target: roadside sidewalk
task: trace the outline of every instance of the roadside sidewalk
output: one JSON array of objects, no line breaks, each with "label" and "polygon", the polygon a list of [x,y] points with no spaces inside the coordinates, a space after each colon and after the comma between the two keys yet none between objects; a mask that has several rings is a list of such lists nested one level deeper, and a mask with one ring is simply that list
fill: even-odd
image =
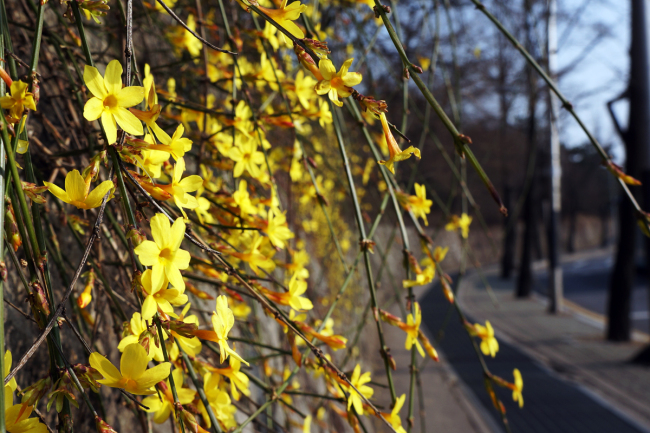
[{"label": "roadside sidewalk", "polygon": [[[601,317],[567,302],[564,312],[556,316],[547,313],[546,301],[538,296],[522,300],[513,298],[514,284],[512,280],[502,280],[498,277],[496,268],[487,268],[484,272],[498,302],[493,303],[480,277],[476,274],[467,276],[461,285],[458,298],[466,313],[476,322],[490,321],[495,329],[497,340],[509,343],[533,359],[554,376],[584,390],[605,409],[617,414],[628,421],[642,431],[650,428],[650,368],[630,364],[628,360],[648,343],[644,335],[637,333],[635,341],[628,343],[612,343],[604,340],[604,324]],[[535,392],[526,386],[526,378],[524,374],[524,397]]]},{"label": "roadside sidewalk", "polygon": [[[433,432],[458,433],[488,433],[495,432],[494,424],[484,408],[469,389],[458,377],[444,358],[444,354],[440,354],[440,362],[427,361],[420,370],[426,425],[423,432],[418,414],[420,407],[419,397],[416,398],[414,417],[415,421],[412,432],[416,433]],[[397,397],[403,394],[408,396],[410,384],[410,353],[403,349],[407,335],[401,330],[392,326],[384,326],[384,336],[398,367],[393,373]],[[401,410],[403,417],[403,425],[406,429],[406,422],[407,406]],[[398,308],[393,308],[392,313],[399,314]],[[423,359],[418,355],[418,362],[421,366]],[[376,431],[385,431],[380,425]],[[382,402],[389,408],[389,402]],[[429,333],[428,337],[433,340],[433,336]]]}]

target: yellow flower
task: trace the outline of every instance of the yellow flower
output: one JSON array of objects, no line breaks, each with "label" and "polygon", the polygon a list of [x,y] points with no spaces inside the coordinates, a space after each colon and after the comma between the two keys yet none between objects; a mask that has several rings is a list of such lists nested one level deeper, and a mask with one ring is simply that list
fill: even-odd
[{"label": "yellow flower", "polygon": [[77,169],[67,173],[65,181],[65,191],[54,184],[47,182],[43,182],[50,192],[61,200],[74,206],[81,209],[92,209],[100,206],[104,197],[108,191],[115,187],[111,179],[103,182],[89,194],[91,178],[85,180],[81,175]]},{"label": "yellow flower", "polygon": [[[228,429],[234,428],[237,424],[234,415],[237,410],[235,406],[231,404],[231,400],[227,393],[219,387],[221,380],[218,374],[207,373],[204,377],[204,388],[206,396],[216,418]],[[199,402],[199,408],[208,427],[212,425],[204,406],[202,402]]]},{"label": "yellow flower", "polygon": [[315,79],[310,76],[305,74],[301,68],[297,74],[295,80],[294,91],[289,95],[294,96],[305,109],[309,109],[311,105],[310,100],[313,99],[314,95],[313,91],[314,87],[317,83]]},{"label": "yellow flower", "polygon": [[354,59],[349,59],[344,62],[337,75],[334,65],[330,59],[321,59],[319,62],[319,70],[324,80],[319,81],[315,88],[317,94],[321,95],[328,94],[329,99],[337,106],[342,107],[343,103],[339,100],[339,96],[344,97],[350,96],[352,92],[352,86],[359,84],[362,80],[362,75],[357,72],[347,72]]},{"label": "yellow flower", "polygon": [[6,431],[10,433],[48,433],[48,430],[46,426],[40,422],[38,418],[29,418],[33,410],[33,406],[29,406],[25,404],[17,404],[10,407],[5,410],[5,423]]},{"label": "yellow flower", "polygon": [[[122,352],[130,345],[139,342],[141,334],[148,330],[148,325],[139,312],[134,312],[127,329],[131,334],[124,337],[118,345],[118,350]],[[161,346],[156,344],[150,340],[148,352],[148,358],[158,361],[162,361],[164,358]]]},{"label": "yellow flower", "polygon": [[480,348],[483,354],[487,356],[488,355],[494,358],[499,349],[498,341],[496,339],[494,335],[494,330],[490,322],[487,320],[485,326],[478,324],[473,325],[474,331],[472,334],[481,338]]},{"label": "yellow flower", "polygon": [[313,309],[313,303],[307,298],[302,296],[306,291],[308,286],[306,281],[298,279],[295,273],[290,282],[289,286],[288,299],[288,303],[294,310],[299,311],[307,311]]},{"label": "yellow flower", "polygon": [[121,75],[123,70],[119,60],[112,60],[106,67],[104,78],[94,66],[85,65],[84,74],[84,81],[93,96],[86,103],[84,107],[84,116],[89,122],[100,118],[107,136],[108,144],[116,143],[117,137],[116,122],[126,132],[133,135],[143,135],[143,128],[141,122],[127,108],[138,104],[144,99],[144,89],[139,86],[122,87]]},{"label": "yellow flower", "polygon": [[[141,403],[149,408],[144,411],[154,414],[153,419],[156,424],[161,424],[167,420],[171,414],[175,416],[174,406],[175,402],[171,391],[171,387],[167,379],[164,386],[159,387],[162,388],[160,393],[146,397]],[[187,405],[193,401],[196,391],[183,387],[184,379],[182,370],[176,367],[171,374],[175,385],[178,398],[178,402],[182,405]]]},{"label": "yellow flower", "polygon": [[180,249],[185,230],[185,223],[182,218],[178,218],[171,227],[168,219],[164,214],[158,213],[152,218],[150,223],[153,241],[146,240],[136,247],[134,251],[144,266],[152,266],[151,281],[152,287],[160,287],[166,277],[176,289],[183,291],[186,286],[180,271],[188,268],[190,260],[190,254],[185,250]]},{"label": "yellow flower", "polygon": [[[10,407],[13,403],[13,393],[17,388],[17,382],[14,376],[4,387],[5,410]],[[4,371],[3,380],[11,372],[12,362],[12,356],[11,351],[7,350],[4,355]]]},{"label": "yellow flower", "polygon": [[240,371],[241,367],[241,362],[236,358],[231,356],[229,359],[230,366],[226,368],[209,368],[211,372],[217,373],[226,377],[229,378],[231,387],[231,394],[236,401],[239,401],[240,397],[239,390],[246,396],[250,396],[249,383],[249,377]]},{"label": "yellow flower", "polygon": [[416,196],[408,196],[408,203],[409,207],[412,211],[416,218],[422,218],[426,226],[428,226],[428,221],[426,215],[430,213],[430,208],[432,204],[431,200],[426,199],[426,190],[425,186],[415,183]]},{"label": "yellow flower", "polygon": [[285,246],[285,241],[294,237],[294,235],[287,226],[285,213],[276,208],[270,208],[268,214],[267,228],[261,230],[266,234],[273,245],[278,248],[283,249]]},{"label": "yellow flower", "polygon": [[405,394],[402,394],[396,401],[391,413],[381,413],[384,417],[391,425],[397,433],[406,433],[405,429],[402,426],[401,418],[399,415],[399,413],[404,404],[406,396]]},{"label": "yellow flower", "polygon": [[96,352],[90,355],[90,365],[103,375],[104,379],[98,380],[98,382],[110,387],[122,389],[133,394],[140,395],[149,395],[155,392],[151,387],[169,376],[172,363],[164,362],[150,369],[147,369],[149,359],[146,351],[139,343],[134,343],[129,345],[125,348],[121,358],[119,371],[108,359]]},{"label": "yellow flower", "polygon": [[161,177],[162,171],[161,173],[162,166],[169,158],[169,153],[164,151],[146,149],[141,151],[141,155],[135,155],[136,160],[140,163],[141,168],[150,176],[153,178],[157,178]]},{"label": "yellow flower", "polygon": [[414,154],[419,160],[421,156],[420,150],[411,146],[403,151],[400,149],[391,131],[384,112],[380,113],[380,118],[384,135],[388,148],[390,157],[388,161],[379,161],[379,164],[384,165],[395,175],[394,163],[405,160],[410,158],[411,154]]},{"label": "yellow flower", "polygon": [[219,295],[216,301],[216,310],[212,316],[212,323],[220,348],[220,362],[223,363],[229,354],[247,365],[250,365],[243,358],[227,345],[228,333],[229,333],[234,324],[234,316],[228,305],[228,301],[226,295]]},{"label": "yellow flower", "polygon": [[460,218],[456,215],[453,215],[450,222],[445,226],[445,230],[450,231],[454,231],[460,228],[462,237],[466,239],[468,236],[469,231],[469,227],[472,221],[472,217],[469,217],[467,214],[463,213]]},{"label": "yellow flower", "polygon": [[310,415],[309,415],[304,419],[303,426],[303,433],[310,433],[311,431],[312,416]]},{"label": "yellow flower", "polygon": [[[375,392],[371,387],[364,385],[371,381],[370,372],[366,372],[362,375],[360,374],[361,370],[360,365],[357,363],[350,380],[351,384],[367,399],[371,398]],[[349,410],[353,405],[357,414],[362,415],[363,413],[363,402],[359,393],[351,387],[348,387],[349,396],[347,409]]]},{"label": "yellow flower", "polygon": [[184,132],[184,126],[180,123],[169,141],[160,140],[164,142],[163,144],[167,145],[174,160],[178,160],[182,158],[186,152],[190,151],[192,146],[192,141],[186,137],[182,137]]},{"label": "yellow flower", "polygon": [[173,313],[173,306],[181,306],[188,302],[188,297],[179,290],[175,288],[167,289],[168,283],[167,278],[163,278],[162,283],[159,287],[152,286],[152,269],[146,269],[141,277],[141,281],[144,293],[146,296],[142,305],[142,319],[147,320],[152,318],[159,309],[166,314]]},{"label": "yellow flower", "polygon": [[[305,37],[304,33],[293,21],[298,19],[301,13],[307,9],[307,6],[302,4],[298,1],[294,2],[287,6],[287,0],[283,0],[279,9],[271,9],[259,6],[260,9],[295,37],[302,40]],[[284,39],[284,34],[279,37]]]},{"label": "yellow flower", "polygon": [[419,305],[416,301],[414,304],[415,314],[415,318],[413,314],[409,313],[407,317],[407,322],[405,330],[407,334],[407,337],[405,345],[406,350],[411,350],[413,343],[422,357],[426,357],[424,351],[418,339],[419,333],[419,329],[422,319],[421,314],[421,310]]},{"label": "yellow flower", "polygon": [[[180,26],[174,26],[169,35],[172,43],[177,52],[181,48],[186,48],[192,57],[198,57],[201,53],[203,45],[201,41],[196,38],[191,32],[179,25]],[[190,14],[187,19],[186,24],[189,29],[196,32],[196,21],[194,15]]]},{"label": "yellow flower", "polygon": [[247,218],[247,216],[253,214],[257,214],[257,208],[252,205],[249,194],[247,190],[247,183],[245,180],[241,180],[239,184],[238,190],[234,192],[232,196],[234,201],[240,209],[240,216],[243,218]]},{"label": "yellow flower", "polygon": [[520,372],[516,367],[513,372],[514,380],[514,384],[512,396],[514,402],[518,402],[520,408],[523,408],[524,402],[522,393],[523,387],[523,380]]},{"label": "yellow flower", "polygon": [[260,164],[264,163],[264,154],[257,150],[258,145],[256,141],[252,139],[245,140],[242,140],[235,146],[230,149],[228,153],[229,158],[236,162],[233,171],[233,176],[237,178],[243,174],[244,170],[248,171],[249,175],[254,178],[259,178],[261,174]]},{"label": "yellow flower", "polygon": [[13,81],[10,87],[10,91],[11,95],[9,96],[0,97],[0,106],[5,109],[9,109],[9,115],[13,123],[19,121],[26,107],[27,108],[36,111],[36,105],[32,93],[27,91],[28,85],[21,81]]},{"label": "yellow flower", "polygon": [[439,263],[443,261],[449,249],[449,247],[448,246],[443,248],[439,246],[437,246],[434,250],[433,255],[433,259],[435,263]]},{"label": "yellow flower", "polygon": [[171,195],[174,202],[186,219],[187,219],[187,215],[184,210],[184,208],[191,209],[196,209],[199,205],[197,199],[189,194],[189,192],[193,192],[200,188],[203,184],[203,179],[197,175],[192,175],[183,179],[182,177],[185,170],[185,162],[183,158],[179,158],[176,162],[173,173],[172,183],[167,185],[156,185]]}]

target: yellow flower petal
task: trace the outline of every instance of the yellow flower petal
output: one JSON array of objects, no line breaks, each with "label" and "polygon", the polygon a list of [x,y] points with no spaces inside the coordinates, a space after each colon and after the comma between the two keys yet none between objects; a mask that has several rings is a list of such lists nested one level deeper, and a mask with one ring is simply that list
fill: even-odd
[{"label": "yellow flower petal", "polygon": [[103,112],[103,100],[95,97],[89,99],[86,103],[84,107],[84,112],[83,114],[85,119],[89,121],[93,121],[99,119]]},{"label": "yellow flower petal", "polygon": [[122,82],[121,77],[123,70],[121,63],[117,60],[112,60],[107,66],[105,71],[104,80],[104,84],[108,92],[116,95],[122,88]]},{"label": "yellow flower petal", "polygon": [[100,99],[100,102],[107,94],[106,89],[104,85],[104,81],[98,69],[94,67],[89,65],[85,65],[84,69],[83,78],[86,85],[89,90],[95,97]]},{"label": "yellow flower petal", "polygon": [[86,203],[87,209],[95,208],[100,206],[106,193],[115,187],[111,179],[103,182],[94,189],[87,197],[85,201]]},{"label": "yellow flower petal", "polygon": [[106,138],[109,144],[114,144],[117,140],[117,129],[115,119],[113,115],[106,111],[103,111],[101,115],[101,120],[104,130],[106,134]]},{"label": "yellow flower petal", "polygon": [[120,370],[123,377],[135,380],[139,379],[146,370],[148,362],[148,354],[142,345],[138,344],[131,344],[125,348],[120,361]]},{"label": "yellow flower petal", "polygon": [[52,183],[47,182],[43,182],[45,186],[47,186],[49,191],[58,198],[63,201],[67,203],[70,203],[70,198],[67,192],[62,189],[54,184]]},{"label": "yellow flower petal", "polygon": [[137,254],[140,261],[144,266],[153,266],[158,261],[158,257],[160,253],[160,248],[155,244],[157,243],[147,240],[145,240],[133,250]]},{"label": "yellow flower petal", "polygon": [[128,108],[136,105],[140,103],[144,98],[144,89],[139,86],[130,86],[120,89],[116,94],[117,99],[118,103],[118,106]]},{"label": "yellow flower petal", "polygon": [[336,76],[336,70],[331,60],[327,59],[321,59],[319,62],[319,70],[321,74],[325,80],[330,80]]},{"label": "yellow flower petal", "polygon": [[118,108],[112,111],[112,113],[116,120],[118,125],[126,132],[132,135],[143,135],[143,129],[141,121],[137,118],[134,114],[122,107],[118,107]]},{"label": "yellow flower petal", "polygon": [[145,299],[142,305],[142,319],[148,320],[152,318],[155,314],[157,310],[157,304],[155,299],[153,295],[148,295]]},{"label": "yellow flower petal", "polygon": [[117,369],[109,360],[97,352],[93,352],[89,358],[90,365],[100,373],[105,379],[98,381],[101,383],[111,383],[118,382],[122,377],[121,373]]},{"label": "yellow flower petal", "polygon": [[74,170],[69,172],[65,180],[65,188],[68,195],[72,201],[77,201],[81,202],[85,201],[89,187],[84,180],[84,179],[80,174],[78,170]]}]

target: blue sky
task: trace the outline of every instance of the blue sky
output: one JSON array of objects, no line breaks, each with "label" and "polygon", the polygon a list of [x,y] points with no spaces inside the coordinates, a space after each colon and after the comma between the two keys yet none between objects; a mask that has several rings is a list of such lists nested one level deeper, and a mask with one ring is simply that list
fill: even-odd
[{"label": "blue sky", "polygon": [[[602,40],[597,45],[584,59],[577,68],[560,79],[560,88],[575,105],[578,113],[603,145],[614,144],[613,153],[616,159],[620,161],[624,156],[621,141],[616,133],[605,104],[620,94],[626,87],[629,68],[630,24],[629,0],[591,0],[581,16],[580,20],[561,43],[558,53],[558,60],[560,69],[567,67],[581,54],[594,38],[597,32],[590,28],[593,24],[600,23],[609,30],[610,35]],[[565,112],[562,117],[561,132],[562,142],[569,147],[586,143],[586,137],[575,121]],[[560,8],[571,11],[579,7],[585,0],[559,0]],[[615,107],[618,117],[624,125],[627,121],[627,102],[619,102]],[[560,39],[567,30],[566,23],[561,23],[559,29]]]}]

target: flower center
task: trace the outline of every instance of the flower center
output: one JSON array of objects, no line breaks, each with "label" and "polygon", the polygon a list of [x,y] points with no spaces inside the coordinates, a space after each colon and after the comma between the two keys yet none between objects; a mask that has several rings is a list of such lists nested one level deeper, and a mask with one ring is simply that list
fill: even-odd
[{"label": "flower center", "polygon": [[335,88],[339,88],[344,87],[344,85],[343,81],[339,76],[335,77],[330,80],[331,82],[331,87]]},{"label": "flower center", "polygon": [[252,158],[252,153],[247,152],[243,154],[243,160],[246,161],[250,161]]},{"label": "flower center", "polygon": [[111,94],[109,94],[104,98],[103,103],[105,109],[114,109],[118,107],[118,101],[115,95]]},{"label": "flower center", "polygon": [[161,258],[171,261],[173,258],[173,254],[172,250],[168,248],[164,248],[159,254]]}]

